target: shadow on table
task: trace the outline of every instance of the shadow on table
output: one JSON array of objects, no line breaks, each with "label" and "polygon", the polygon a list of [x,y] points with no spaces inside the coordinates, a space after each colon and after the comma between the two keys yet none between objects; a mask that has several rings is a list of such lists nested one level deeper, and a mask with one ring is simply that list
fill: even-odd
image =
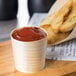
[{"label": "shadow on table", "polygon": [[76,76],[76,72],[74,72],[70,73],[62,76]]}]

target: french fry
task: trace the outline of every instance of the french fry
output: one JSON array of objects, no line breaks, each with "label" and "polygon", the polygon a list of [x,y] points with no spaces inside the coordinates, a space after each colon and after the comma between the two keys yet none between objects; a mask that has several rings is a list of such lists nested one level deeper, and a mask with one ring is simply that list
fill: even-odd
[{"label": "french fry", "polygon": [[65,22],[64,22],[60,28],[60,31],[63,32],[67,32],[72,30],[76,25],[76,3],[74,3],[72,9],[72,10],[69,16]]},{"label": "french fry", "polygon": [[42,28],[46,31],[48,35],[47,34],[48,44],[53,44],[58,41],[62,40],[67,37],[70,33],[71,32],[65,33],[54,33],[50,25],[44,25],[40,27]]},{"label": "french fry", "polygon": [[68,16],[71,10],[73,2],[73,0],[68,0],[68,2],[57,12],[51,21],[51,25],[53,30],[54,30],[55,33],[58,33],[59,31],[60,25],[61,27],[64,21],[66,16],[67,17]]},{"label": "french fry", "polygon": [[51,26],[49,25],[44,25],[40,27],[42,28],[46,31],[48,35],[47,34],[48,44],[51,44],[55,42],[55,39],[56,35],[51,28]]},{"label": "french fry", "polygon": [[76,25],[76,2],[73,1],[75,0],[67,0],[69,1],[65,4],[64,4],[62,8],[59,9],[61,10],[54,12],[56,13],[50,14],[48,14],[50,15],[46,17],[42,23],[41,21],[40,27],[44,29],[47,33],[48,34],[47,38],[48,40],[48,44],[54,44],[58,42],[62,41],[68,37],[69,37],[71,38],[68,39],[71,39],[72,37],[70,37],[70,35],[72,32],[73,34],[72,30]]}]

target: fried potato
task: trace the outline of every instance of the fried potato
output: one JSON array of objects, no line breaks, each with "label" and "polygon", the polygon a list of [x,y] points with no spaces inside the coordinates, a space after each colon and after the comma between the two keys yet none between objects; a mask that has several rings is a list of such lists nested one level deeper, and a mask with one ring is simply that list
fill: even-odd
[{"label": "fried potato", "polygon": [[76,25],[76,3],[74,3],[72,9],[72,10],[66,21],[64,22],[60,28],[60,31],[63,32],[67,32],[72,30]]},{"label": "fried potato", "polygon": [[48,44],[53,44],[57,42],[58,41],[65,39],[70,33],[71,32],[65,33],[54,33],[54,32],[51,27],[50,25],[44,25],[40,27],[42,28],[46,31],[48,35],[47,36]]},{"label": "fried potato", "polygon": [[53,14],[48,16],[48,17],[45,18],[43,22],[41,22],[40,27],[44,29],[47,33],[48,35],[47,36],[48,44],[55,44],[55,43],[64,39],[69,36],[72,30],[76,24],[76,4],[72,2],[74,1],[72,0],[68,0],[68,2],[58,11]]},{"label": "fried potato", "polygon": [[68,2],[57,12],[51,21],[51,25],[53,30],[54,30],[55,33],[58,33],[59,31],[60,25],[61,27],[65,19],[69,14],[71,10],[73,2],[73,0],[68,0]]},{"label": "fried potato", "polygon": [[56,36],[52,30],[50,25],[44,25],[40,27],[42,28],[46,31],[48,35],[47,34],[48,43],[54,43],[55,42],[55,38]]}]

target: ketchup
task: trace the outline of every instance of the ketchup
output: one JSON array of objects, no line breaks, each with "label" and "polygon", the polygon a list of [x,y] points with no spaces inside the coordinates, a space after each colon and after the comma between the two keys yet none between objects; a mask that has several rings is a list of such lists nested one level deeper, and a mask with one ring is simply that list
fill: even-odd
[{"label": "ketchup", "polygon": [[13,38],[20,41],[26,41],[26,42],[39,40],[44,38],[45,36],[46,38],[46,33],[41,29],[38,27],[24,27],[19,29],[18,29],[13,32],[12,35]]}]

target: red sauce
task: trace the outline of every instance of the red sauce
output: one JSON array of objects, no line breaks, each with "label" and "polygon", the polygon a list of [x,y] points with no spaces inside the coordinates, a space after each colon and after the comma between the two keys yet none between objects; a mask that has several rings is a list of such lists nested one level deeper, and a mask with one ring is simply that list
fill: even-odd
[{"label": "red sauce", "polygon": [[13,32],[12,35],[13,38],[20,41],[25,41],[29,42],[30,41],[34,41],[42,39],[47,36],[46,35],[46,34],[43,30],[38,27],[23,27],[25,28],[18,29]]}]

